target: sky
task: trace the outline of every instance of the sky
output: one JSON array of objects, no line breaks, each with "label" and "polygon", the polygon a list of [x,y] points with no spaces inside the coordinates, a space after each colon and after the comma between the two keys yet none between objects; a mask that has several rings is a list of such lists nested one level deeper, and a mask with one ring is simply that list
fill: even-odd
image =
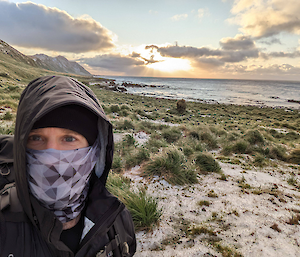
[{"label": "sky", "polygon": [[54,57],[60,55],[77,62],[94,75],[113,76],[176,77],[193,78],[242,79],[291,80],[300,80],[300,0],[148,0],[40,0],[23,2],[0,0],[0,38],[26,55],[43,54]]}]

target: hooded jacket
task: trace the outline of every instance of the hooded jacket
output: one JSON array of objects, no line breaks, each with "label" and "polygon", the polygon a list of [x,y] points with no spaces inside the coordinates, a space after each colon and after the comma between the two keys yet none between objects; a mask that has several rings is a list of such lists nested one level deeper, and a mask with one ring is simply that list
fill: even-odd
[{"label": "hooded jacket", "polygon": [[[72,78],[60,76],[46,76],[30,82],[21,95],[17,113],[14,140],[14,159],[15,181],[18,198],[22,207],[22,213],[5,210],[1,216],[0,237],[0,256],[39,256],[77,256],[95,256],[104,246],[103,242],[108,241],[107,235],[108,229],[113,223],[117,217],[126,222],[125,227],[132,236],[126,240],[129,246],[131,256],[135,253],[136,244],[131,216],[123,204],[106,190],[105,185],[112,162],[113,154],[113,138],[112,125],[108,120],[97,98],[90,88]],[[39,202],[29,192],[26,168],[26,146],[28,136],[34,123],[49,112],[61,106],[75,104],[86,108],[98,116],[98,139],[101,147],[100,156],[91,176],[89,194],[83,214],[85,218],[84,236],[81,241],[79,249],[75,255],[60,239],[62,224],[51,211],[41,206]]]}]

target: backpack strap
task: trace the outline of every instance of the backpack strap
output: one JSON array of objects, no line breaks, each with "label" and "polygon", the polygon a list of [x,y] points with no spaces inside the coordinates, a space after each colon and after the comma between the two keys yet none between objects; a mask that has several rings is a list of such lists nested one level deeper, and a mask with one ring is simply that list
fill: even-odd
[{"label": "backpack strap", "polygon": [[[0,191],[0,209],[1,213],[3,213],[6,221],[10,221],[17,222],[26,221],[28,220],[26,215],[23,211],[23,209],[18,197],[16,188],[15,183],[16,182],[11,182],[13,183],[6,184],[3,190]],[[8,215],[5,215],[6,211],[8,211]]]},{"label": "backpack strap", "polygon": [[[120,257],[125,257],[130,256],[129,253],[129,247],[126,241],[121,244],[119,237],[119,235],[117,234],[114,239],[113,239],[105,246],[104,250],[102,250],[98,253],[97,253],[96,257],[105,257],[109,256]],[[113,255],[110,255],[110,253],[113,253]],[[122,250],[119,249],[123,248],[122,249]]]},{"label": "backpack strap", "polygon": [[[121,218],[118,216],[109,230],[107,234],[110,240],[110,242],[106,245],[104,249],[97,253],[96,257],[105,257],[109,256],[120,257],[128,257],[130,256],[128,243],[121,240],[127,240],[121,235],[123,234],[117,233],[124,230],[124,227]],[[113,253],[113,255],[110,254]]]}]

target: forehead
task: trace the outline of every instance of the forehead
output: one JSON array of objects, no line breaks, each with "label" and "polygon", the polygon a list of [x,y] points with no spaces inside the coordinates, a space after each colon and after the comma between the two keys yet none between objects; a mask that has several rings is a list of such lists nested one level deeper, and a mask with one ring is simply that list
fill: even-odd
[{"label": "forehead", "polygon": [[45,127],[47,128],[42,128],[34,129],[30,131],[30,134],[36,133],[41,134],[53,134],[51,133],[58,134],[74,134],[83,136],[81,134],[75,131],[68,129],[64,128],[50,127]]}]

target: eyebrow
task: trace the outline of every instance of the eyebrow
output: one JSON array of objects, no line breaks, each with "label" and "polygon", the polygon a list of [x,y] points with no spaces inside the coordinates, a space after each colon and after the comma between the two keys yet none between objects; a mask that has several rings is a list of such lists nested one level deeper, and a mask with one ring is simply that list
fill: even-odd
[{"label": "eyebrow", "polygon": [[[71,134],[79,135],[82,136],[81,134],[75,131],[69,129],[63,128],[59,128],[62,129],[64,133]],[[38,128],[38,129],[34,129],[30,131],[29,135],[32,133],[39,133],[39,130],[44,129],[42,128]]]}]

